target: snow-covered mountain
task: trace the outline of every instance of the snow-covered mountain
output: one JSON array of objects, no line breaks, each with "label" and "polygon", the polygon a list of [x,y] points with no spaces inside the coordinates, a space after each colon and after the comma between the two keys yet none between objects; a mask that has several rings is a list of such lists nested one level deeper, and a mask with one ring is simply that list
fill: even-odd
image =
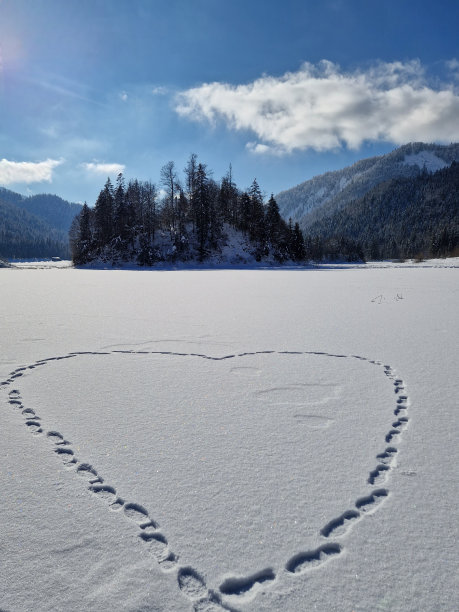
[{"label": "snow-covered mountain", "polygon": [[409,178],[417,176],[423,172],[434,172],[449,165],[454,161],[459,161],[459,143],[444,145],[420,143],[411,143],[398,148],[386,155],[365,159],[341,170],[326,173],[315,177],[277,195],[276,199],[283,217],[300,223],[303,229],[307,229],[312,223],[338,210],[350,202],[365,195],[369,190],[380,183],[394,178],[405,177]]}]

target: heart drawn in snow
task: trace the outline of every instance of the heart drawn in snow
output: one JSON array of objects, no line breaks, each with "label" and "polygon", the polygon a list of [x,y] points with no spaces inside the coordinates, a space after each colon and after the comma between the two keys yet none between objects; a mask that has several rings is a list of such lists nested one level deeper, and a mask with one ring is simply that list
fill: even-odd
[{"label": "heart drawn in snow", "polygon": [[35,363],[30,368],[47,365],[32,372],[19,367],[5,384],[15,388],[9,394],[10,405],[21,410],[31,432],[47,438],[65,466],[88,481],[90,492],[103,500],[111,510],[124,512],[126,518],[137,523],[146,548],[166,571],[176,571],[179,587],[197,609],[217,609],[253,598],[261,589],[319,567],[342,553],[344,537],[369,513],[377,510],[388,496],[387,484],[397,451],[397,442],[408,421],[408,402],[403,383],[389,366],[362,357],[313,352],[257,352],[216,358],[205,355],[116,350],[111,353],[78,353]]}]

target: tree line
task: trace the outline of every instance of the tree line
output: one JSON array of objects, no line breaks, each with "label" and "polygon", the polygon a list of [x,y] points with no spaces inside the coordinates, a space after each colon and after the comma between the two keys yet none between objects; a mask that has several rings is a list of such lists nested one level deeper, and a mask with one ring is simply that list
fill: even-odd
[{"label": "tree line", "polygon": [[98,260],[119,264],[135,261],[140,265],[150,266],[161,261],[204,260],[221,252],[233,232],[244,237],[247,252],[258,261],[268,258],[277,262],[338,260],[355,261],[417,257],[447,256],[457,254],[459,246],[459,164],[453,162],[451,166],[432,174],[425,171],[415,178],[397,178],[377,185],[363,197],[351,202],[332,214],[311,225],[304,236],[298,223],[287,222],[281,217],[276,200],[272,195],[266,204],[256,179],[244,192],[234,182],[231,168],[219,182],[214,180],[206,165],[199,162],[196,155],[192,153],[180,178],[173,161],[161,167],[159,186],[151,182],[134,179],[127,182],[121,173],[114,186],[108,178],[92,209],[85,204],[73,223],[70,232],[70,246],[74,263],[79,265]]},{"label": "tree line", "polygon": [[459,163],[453,161],[451,165],[434,173],[429,173],[425,168],[418,177],[393,179],[379,184],[362,197],[351,202],[341,209],[309,226],[307,243],[313,245],[313,258],[321,258],[324,253],[333,258],[343,250],[361,259],[420,258],[458,256],[459,252]]},{"label": "tree line", "polygon": [[201,261],[221,251],[231,232],[240,232],[246,238],[250,253],[258,261],[269,256],[280,263],[287,260],[302,261],[306,255],[304,239],[298,224],[287,223],[281,216],[276,201],[272,194],[266,205],[256,178],[247,190],[241,191],[234,182],[231,167],[219,183],[214,180],[206,165],[198,161],[196,154],[191,154],[181,178],[171,160],[161,168],[159,189],[155,183],[133,179],[127,182],[122,174],[118,175],[114,186],[108,178],[92,208],[85,204],[73,222],[70,231],[70,246],[74,263],[80,265],[98,259],[118,263],[135,260],[140,265],[152,266],[159,261],[167,261],[197,259]]}]

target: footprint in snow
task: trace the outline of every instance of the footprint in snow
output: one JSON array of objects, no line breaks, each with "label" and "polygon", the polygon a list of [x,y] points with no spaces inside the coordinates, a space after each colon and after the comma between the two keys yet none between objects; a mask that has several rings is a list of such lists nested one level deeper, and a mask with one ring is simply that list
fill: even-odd
[{"label": "footprint in snow", "polygon": [[409,420],[408,417],[402,416],[397,420],[397,421],[392,423],[392,427],[396,429],[401,429],[405,428]]},{"label": "footprint in snow", "polygon": [[300,553],[291,558],[287,564],[285,569],[290,573],[297,574],[303,573],[321,566],[325,563],[339,555],[342,551],[342,546],[336,543],[329,544],[326,544],[314,550]]},{"label": "footprint in snow", "polygon": [[70,442],[69,441],[64,439],[64,438],[59,432],[55,431],[49,431],[47,434],[47,439],[56,445],[66,446],[70,444]]},{"label": "footprint in snow", "polygon": [[374,491],[368,496],[363,497],[358,499],[355,505],[357,509],[364,513],[369,514],[374,512],[387,498],[389,494],[386,489],[379,489]]},{"label": "footprint in snow", "polygon": [[399,404],[394,411],[394,416],[405,415],[407,412],[408,408],[406,405],[400,404]]},{"label": "footprint in snow", "polygon": [[39,418],[36,414],[34,410],[29,408],[25,408],[27,409],[22,410],[22,414],[27,418],[30,419],[34,418],[32,419],[38,420]]},{"label": "footprint in snow", "polygon": [[340,537],[345,535],[352,527],[355,523],[360,517],[360,513],[354,510],[349,510],[330,522],[322,528],[320,532],[322,536],[327,537],[333,534],[333,537]]},{"label": "footprint in snow", "polygon": [[391,468],[385,464],[380,464],[373,470],[369,473],[368,483],[372,485],[381,485],[386,481],[389,469]]},{"label": "footprint in snow", "polygon": [[72,450],[68,448],[67,448],[58,447],[54,449],[54,451],[62,460],[64,464],[65,465],[69,467],[73,467],[73,465],[77,463],[77,461]]},{"label": "footprint in snow", "polygon": [[127,503],[124,508],[124,512],[127,518],[140,525],[150,520],[147,510],[139,504],[131,503]]},{"label": "footprint in snow", "polygon": [[189,567],[185,567],[180,569],[177,576],[179,587],[183,594],[188,597],[191,601],[196,601],[204,599],[208,596],[208,590],[202,577],[193,569]]},{"label": "footprint in snow", "polygon": [[36,420],[26,420],[26,425],[31,432],[35,435],[37,435],[41,434],[43,430],[42,429],[40,425],[40,422]]},{"label": "footprint in snow", "polygon": [[148,532],[147,533],[143,532],[138,535],[147,545],[149,553],[153,556],[160,565],[163,570],[167,571],[176,566],[177,558],[169,549],[167,540],[163,534]]},{"label": "footprint in snow", "polygon": [[98,498],[111,504],[115,501],[117,497],[116,490],[112,487],[107,485],[99,484],[94,484],[89,487],[89,490],[95,494]]},{"label": "footprint in snow", "polygon": [[125,503],[123,499],[119,497],[117,497],[113,502],[109,504],[109,509],[112,511],[116,511],[114,512],[121,510]]},{"label": "footprint in snow", "polygon": [[396,448],[392,447],[387,447],[385,451],[377,455],[376,457],[380,463],[388,465],[391,464],[394,459],[397,452],[398,452]]},{"label": "footprint in snow", "polygon": [[85,463],[81,463],[77,468],[76,472],[79,476],[88,480],[90,484],[102,483],[103,479],[99,476],[96,470],[89,464]]},{"label": "footprint in snow", "polygon": [[390,431],[389,431],[385,438],[386,443],[390,443],[395,438],[400,435],[401,432],[399,430],[393,429]]},{"label": "footprint in snow", "polygon": [[226,595],[235,596],[239,596],[248,594],[261,584],[275,580],[275,574],[271,567],[246,577],[231,577],[226,579],[220,586],[220,592]]}]

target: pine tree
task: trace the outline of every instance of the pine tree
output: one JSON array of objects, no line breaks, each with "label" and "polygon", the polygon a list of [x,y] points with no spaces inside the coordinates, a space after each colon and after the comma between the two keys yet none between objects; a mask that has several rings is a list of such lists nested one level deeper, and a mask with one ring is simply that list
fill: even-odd
[{"label": "pine tree", "polygon": [[196,174],[195,183],[195,188],[193,194],[193,201],[196,211],[196,229],[198,240],[199,258],[202,262],[206,254],[206,250],[209,233],[209,222],[210,204],[209,183],[205,165],[199,162]]},{"label": "pine tree", "polygon": [[193,232],[196,228],[197,213],[193,198],[193,194],[195,190],[195,186],[198,163],[197,162],[197,155],[194,153],[192,153],[184,170],[186,177],[186,194],[189,205],[189,212],[193,226]]},{"label": "pine tree", "polygon": [[256,243],[256,259],[259,260],[266,254],[266,244],[265,221],[263,199],[259,186],[255,178],[248,192],[250,200],[249,236],[251,240]]},{"label": "pine tree", "polygon": [[150,243],[154,242],[156,227],[156,221],[157,193],[156,184],[147,181],[142,187],[144,215],[144,230]]},{"label": "pine tree", "polygon": [[247,192],[243,192],[239,199],[239,204],[238,208],[239,210],[238,219],[238,223],[237,227],[245,233],[249,232],[251,216],[251,200],[249,195]]},{"label": "pine tree", "polygon": [[69,234],[72,259],[77,266],[85,263],[88,261],[93,245],[92,227],[93,223],[93,211],[89,208],[85,202],[79,215],[77,215],[72,223]]},{"label": "pine tree", "polygon": [[292,258],[296,261],[303,261],[306,255],[305,242],[298,222],[296,222],[292,233],[291,254]]},{"label": "pine tree", "polygon": [[99,195],[95,205],[95,237],[98,247],[102,248],[104,246],[110,241],[113,235],[114,226],[113,222],[114,204],[114,197],[113,186],[109,178],[108,178],[103,189]]},{"label": "pine tree", "polygon": [[115,233],[117,241],[117,248],[121,250],[125,248],[129,235],[128,227],[129,223],[129,215],[126,201],[125,184],[123,175],[120,172],[117,177],[117,184],[114,197],[114,219]]}]

